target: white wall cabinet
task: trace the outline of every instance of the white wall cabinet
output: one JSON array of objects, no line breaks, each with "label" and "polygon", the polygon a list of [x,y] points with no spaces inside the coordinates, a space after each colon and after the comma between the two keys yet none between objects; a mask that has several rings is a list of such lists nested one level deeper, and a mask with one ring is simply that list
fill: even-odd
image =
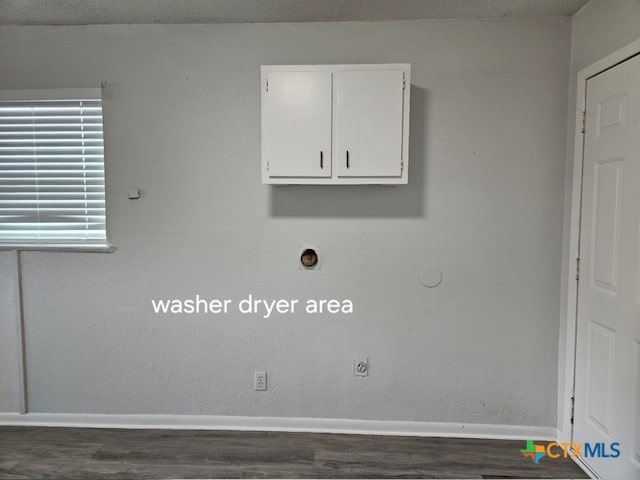
[{"label": "white wall cabinet", "polygon": [[262,181],[266,184],[406,184],[408,180],[408,149],[410,82],[410,64],[405,64],[368,65],[262,66]]},{"label": "white wall cabinet", "polygon": [[331,178],[331,100],[332,84],[331,72],[316,72],[273,72],[269,75],[268,104],[266,111],[266,136],[268,140],[269,160],[268,174],[276,178],[296,177],[301,178]]}]

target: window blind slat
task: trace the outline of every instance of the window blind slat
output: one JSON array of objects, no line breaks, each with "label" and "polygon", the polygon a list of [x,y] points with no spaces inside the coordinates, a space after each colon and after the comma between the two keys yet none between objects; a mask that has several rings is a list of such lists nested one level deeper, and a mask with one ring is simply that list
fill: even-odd
[{"label": "window blind slat", "polygon": [[41,244],[106,244],[102,105],[99,99],[0,101],[0,244],[36,245]]},{"label": "window blind slat", "polygon": [[83,131],[88,138],[102,138],[102,125],[85,125],[82,129],[78,126],[73,125],[67,128],[53,128],[47,129],[40,125],[28,125],[23,128],[10,128],[6,126],[0,129],[0,139],[9,136],[18,138],[25,137],[32,137],[34,132],[38,133],[37,138],[75,138],[78,131]]}]

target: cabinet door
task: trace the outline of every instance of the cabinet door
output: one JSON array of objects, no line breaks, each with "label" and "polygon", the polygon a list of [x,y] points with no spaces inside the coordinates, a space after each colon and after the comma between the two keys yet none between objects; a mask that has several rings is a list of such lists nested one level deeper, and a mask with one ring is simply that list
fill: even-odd
[{"label": "cabinet door", "polygon": [[267,131],[267,157],[269,177],[331,177],[331,102],[332,74],[328,72],[271,72],[268,76],[268,89],[266,93],[267,109],[266,127]]},{"label": "cabinet door", "polygon": [[336,111],[335,120],[336,149],[334,154],[338,177],[401,177],[403,126],[403,72],[399,70],[392,71],[348,71],[336,73],[334,83],[335,107]]}]

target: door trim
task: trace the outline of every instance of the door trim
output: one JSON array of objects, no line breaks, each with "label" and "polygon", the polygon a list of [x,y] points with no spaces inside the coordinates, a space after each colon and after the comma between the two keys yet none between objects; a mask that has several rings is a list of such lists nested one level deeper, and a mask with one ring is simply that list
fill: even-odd
[{"label": "door trim", "polygon": [[567,288],[566,328],[564,384],[559,385],[559,395],[562,401],[563,422],[558,427],[558,439],[571,442],[573,434],[573,427],[571,420],[575,379],[575,357],[576,351],[577,317],[578,283],[576,276],[576,262],[580,255],[580,231],[584,150],[584,135],[582,131],[583,113],[586,109],[586,86],[589,79],[627,60],[640,54],[640,39],[639,39],[581,70],[577,74],[577,97],[575,115],[574,148],[569,247],[569,255],[565,265],[567,274],[563,278]]}]

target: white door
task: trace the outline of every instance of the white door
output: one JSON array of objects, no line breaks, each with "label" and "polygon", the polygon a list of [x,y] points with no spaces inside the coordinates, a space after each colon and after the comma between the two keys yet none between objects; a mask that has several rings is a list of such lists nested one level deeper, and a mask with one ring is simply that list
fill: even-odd
[{"label": "white door", "polygon": [[607,454],[615,454],[610,449],[610,443],[619,442],[621,454],[618,458],[593,457],[584,459],[602,478],[640,478],[640,188],[640,57],[635,57],[587,81],[587,105],[585,138],[578,303],[575,399],[573,442],[604,443]]},{"label": "white door", "polygon": [[273,72],[268,75],[267,109],[267,137],[266,142],[268,173],[270,177],[331,177],[331,144],[332,74],[328,72]]},{"label": "white door", "polygon": [[336,73],[334,77],[335,124],[336,146],[334,153],[336,159],[337,175],[341,177],[401,177],[403,108],[403,72],[399,70],[393,71],[346,71]]}]

